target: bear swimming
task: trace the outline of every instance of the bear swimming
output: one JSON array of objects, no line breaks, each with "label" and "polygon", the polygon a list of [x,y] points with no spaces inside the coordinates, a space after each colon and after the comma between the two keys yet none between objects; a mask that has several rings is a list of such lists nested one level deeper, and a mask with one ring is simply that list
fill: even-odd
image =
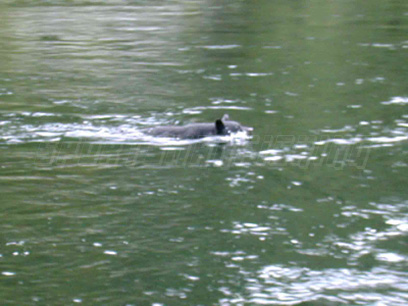
[{"label": "bear swimming", "polygon": [[175,138],[188,139],[201,138],[209,136],[217,136],[228,135],[236,132],[243,131],[248,132],[254,129],[250,127],[243,126],[239,123],[235,121],[230,120],[228,115],[226,113],[221,119],[217,119],[214,123],[194,123],[182,126],[160,126],[149,129],[147,133],[154,136],[163,137],[170,137]]}]

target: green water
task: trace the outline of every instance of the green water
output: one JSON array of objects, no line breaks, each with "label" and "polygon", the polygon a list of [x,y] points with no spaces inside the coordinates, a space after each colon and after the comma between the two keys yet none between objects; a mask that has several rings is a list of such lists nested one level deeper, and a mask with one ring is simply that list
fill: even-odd
[{"label": "green water", "polygon": [[[408,301],[408,188],[408,2],[401,0],[339,1],[122,1],[2,0],[0,6],[0,305],[346,305],[406,305]],[[146,128],[162,124],[181,124],[213,121],[224,114],[254,129],[254,134],[201,140],[154,139],[143,132]]]}]

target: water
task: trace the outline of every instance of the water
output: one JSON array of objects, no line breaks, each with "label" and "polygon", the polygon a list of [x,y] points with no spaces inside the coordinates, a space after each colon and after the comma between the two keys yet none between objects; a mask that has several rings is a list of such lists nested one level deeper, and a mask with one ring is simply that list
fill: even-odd
[{"label": "water", "polygon": [[[334,305],[404,305],[408,304],[407,243],[408,222],[407,161],[408,128],[407,51],[408,6],[405,1],[234,1],[41,1],[5,0],[0,6],[0,298],[3,305]],[[147,136],[143,130],[156,125],[214,121],[225,113],[245,125],[254,127],[253,134],[198,140],[159,139]]]}]

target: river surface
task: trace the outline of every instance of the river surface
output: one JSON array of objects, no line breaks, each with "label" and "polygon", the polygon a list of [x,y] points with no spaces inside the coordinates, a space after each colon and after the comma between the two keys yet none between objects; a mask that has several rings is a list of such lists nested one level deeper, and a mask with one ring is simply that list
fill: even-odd
[{"label": "river surface", "polygon": [[[203,1],[2,0],[0,6],[0,305],[318,305],[408,305],[408,4],[407,0],[333,1]],[[231,136],[189,140],[157,138],[146,135],[145,129],[159,125],[211,122],[225,115],[255,129],[251,135],[240,133]]]}]

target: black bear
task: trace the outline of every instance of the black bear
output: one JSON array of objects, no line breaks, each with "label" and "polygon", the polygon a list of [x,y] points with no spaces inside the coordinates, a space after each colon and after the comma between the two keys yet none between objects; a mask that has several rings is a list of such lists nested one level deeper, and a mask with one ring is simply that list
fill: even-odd
[{"label": "black bear", "polygon": [[228,115],[226,113],[221,119],[217,119],[214,123],[194,123],[182,126],[160,126],[149,129],[147,133],[154,136],[163,137],[171,137],[184,139],[195,138],[201,138],[209,136],[226,135],[237,132],[242,131],[248,132],[254,129],[250,127],[243,126],[239,123],[235,121],[230,120]]}]

